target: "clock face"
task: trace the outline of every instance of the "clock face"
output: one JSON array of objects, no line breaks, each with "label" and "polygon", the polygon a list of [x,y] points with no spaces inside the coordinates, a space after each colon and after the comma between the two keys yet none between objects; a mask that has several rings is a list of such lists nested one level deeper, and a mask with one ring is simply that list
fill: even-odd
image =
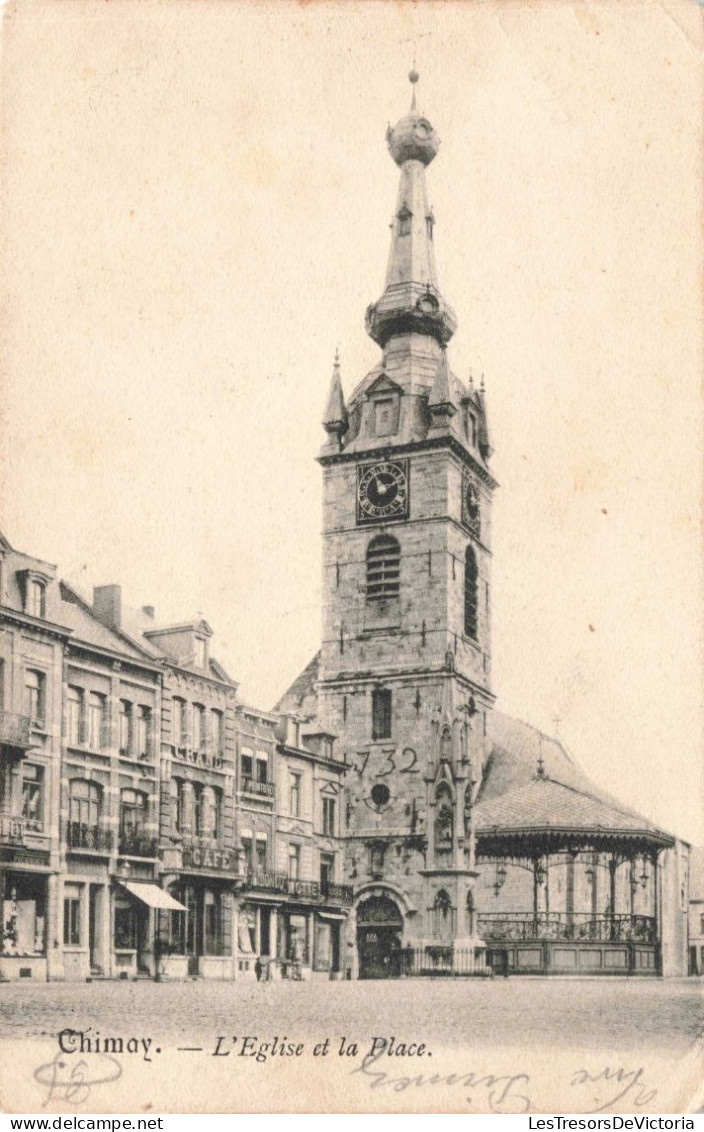
[{"label": "clock face", "polygon": [[391,519],[406,518],[408,511],[408,477],[407,462],[378,462],[358,469],[357,512],[358,522],[372,522]]}]

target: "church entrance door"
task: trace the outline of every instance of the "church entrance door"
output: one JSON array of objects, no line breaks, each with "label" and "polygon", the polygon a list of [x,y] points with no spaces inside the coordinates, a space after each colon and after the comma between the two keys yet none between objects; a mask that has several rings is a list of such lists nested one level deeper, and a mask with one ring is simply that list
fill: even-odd
[{"label": "church entrance door", "polygon": [[359,960],[359,978],[385,978],[398,977],[401,972],[401,946],[403,927],[403,920],[398,908],[392,900],[384,896],[375,896],[369,898],[360,905],[357,915],[357,940]]}]

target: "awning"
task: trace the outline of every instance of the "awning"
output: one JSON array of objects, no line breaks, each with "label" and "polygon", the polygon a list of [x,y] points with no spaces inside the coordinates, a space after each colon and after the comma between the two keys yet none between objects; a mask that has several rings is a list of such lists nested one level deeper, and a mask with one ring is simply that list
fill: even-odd
[{"label": "awning", "polygon": [[347,916],[341,913],[325,912],[317,910],[317,915],[319,919],[338,922],[346,920]]},{"label": "awning", "polygon": [[130,894],[150,908],[175,911],[186,911],[185,906],[176,900],[167,892],[154,883],[125,882],[120,883]]}]

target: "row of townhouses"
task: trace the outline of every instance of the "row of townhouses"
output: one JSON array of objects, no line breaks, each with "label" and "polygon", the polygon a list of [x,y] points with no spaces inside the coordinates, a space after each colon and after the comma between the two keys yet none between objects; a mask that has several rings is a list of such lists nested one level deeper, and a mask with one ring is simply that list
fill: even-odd
[{"label": "row of townhouses", "polygon": [[91,602],[58,576],[54,566],[16,551],[0,535],[0,898],[2,905],[0,979],[77,980],[105,977],[332,978],[344,969],[344,929],[352,890],[342,883],[341,824],[341,763],[331,735],[306,733],[298,720],[251,708],[238,698],[237,685],[211,654],[212,630],[204,619],[159,627],[153,608],[126,609],[119,585],[96,587]]}]

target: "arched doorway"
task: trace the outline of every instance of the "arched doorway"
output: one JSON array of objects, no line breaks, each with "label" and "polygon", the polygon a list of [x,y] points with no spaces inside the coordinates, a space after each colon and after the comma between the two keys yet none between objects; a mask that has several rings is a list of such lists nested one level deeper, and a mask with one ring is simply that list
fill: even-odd
[{"label": "arched doorway", "polygon": [[401,972],[401,943],[403,927],[402,915],[394,901],[384,895],[375,895],[361,902],[357,912],[357,938],[359,961],[359,978],[381,978],[398,977]]}]

